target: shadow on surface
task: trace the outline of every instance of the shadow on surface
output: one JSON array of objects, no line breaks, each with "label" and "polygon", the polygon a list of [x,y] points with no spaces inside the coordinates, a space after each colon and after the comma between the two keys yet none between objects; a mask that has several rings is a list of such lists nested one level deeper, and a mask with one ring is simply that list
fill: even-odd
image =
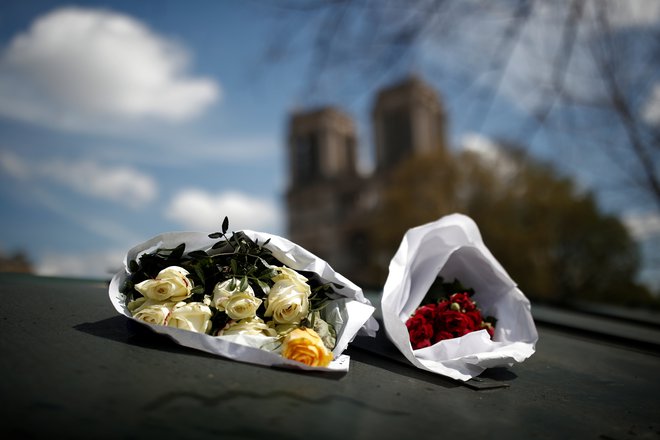
[{"label": "shadow on surface", "polygon": [[161,351],[175,353],[186,353],[206,357],[218,357],[207,353],[187,347],[178,344],[166,335],[162,335],[151,330],[122,316],[117,316],[94,322],[89,322],[76,325],[73,329],[95,336],[139,347]]},{"label": "shadow on surface", "polygon": [[503,388],[510,387],[509,382],[516,379],[517,375],[505,367],[500,367],[487,369],[477,377],[465,382],[420,369],[411,364],[388,338],[384,331],[381,322],[381,329],[374,338],[361,336],[356,337],[347,350],[352,359],[399,374],[447,388],[452,388],[463,386],[476,390]]},{"label": "shadow on surface", "polygon": [[[510,387],[509,382],[516,379],[516,375],[506,368],[493,368],[485,370],[481,375],[466,382],[460,381],[419,369],[412,365],[408,361],[389,340],[382,329],[374,338],[359,336],[351,343],[346,351],[352,361],[356,361],[405,376],[447,388],[463,386],[476,390],[492,389]],[[178,344],[167,336],[155,332],[122,316],[116,316],[99,321],[83,323],[73,327],[77,330],[95,336],[130,345],[163,352],[186,354],[232,362],[240,362]],[[247,363],[255,367],[271,369],[291,374],[304,374],[305,376],[332,380],[338,380],[346,376],[346,372],[315,372],[280,366],[270,367]]]},{"label": "shadow on surface", "polygon": [[235,362],[241,364],[249,365],[253,367],[270,369],[291,374],[302,374],[306,376],[334,380],[338,380],[344,377],[347,373],[342,371],[334,372],[316,372],[284,366],[266,366],[230,359],[217,355],[181,345],[166,335],[157,333],[142,325],[122,316],[116,316],[95,322],[89,322],[76,325],[74,329],[94,336],[134,346],[162,352],[184,354],[215,359],[227,362]]}]

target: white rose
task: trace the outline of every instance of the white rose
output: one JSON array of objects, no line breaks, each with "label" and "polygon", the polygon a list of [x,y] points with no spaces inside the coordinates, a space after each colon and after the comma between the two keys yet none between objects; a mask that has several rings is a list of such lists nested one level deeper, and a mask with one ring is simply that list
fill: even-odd
[{"label": "white rose", "polygon": [[138,320],[157,325],[167,325],[171,314],[172,303],[167,304],[165,303],[154,303],[150,304],[143,304],[134,312],[133,317]]},{"label": "white rose", "polygon": [[157,279],[163,279],[177,277],[186,277],[189,273],[187,270],[179,266],[170,266],[160,271],[156,278]]},{"label": "white rose", "polygon": [[[239,292],[240,280],[233,278],[229,279],[215,285],[213,290],[213,294],[212,303],[218,310],[223,311],[225,310],[225,306],[231,296],[235,293]],[[250,293],[254,294],[253,289],[248,284],[246,291]]]},{"label": "white rose", "polygon": [[299,323],[278,324],[273,321],[268,321],[268,326],[274,330],[276,334],[280,336],[284,336],[293,330],[299,328]]},{"label": "white rose", "polygon": [[189,303],[181,302],[175,305],[171,313],[168,323],[169,326],[201,333],[208,333],[212,325],[211,321],[212,313],[210,307],[200,302],[193,302]]},{"label": "white rose", "polygon": [[263,301],[246,291],[234,293],[225,306],[225,310],[228,316],[232,319],[237,320],[254,317],[258,308]]},{"label": "white rose", "polygon": [[143,296],[129,302],[128,301],[127,307],[131,314],[134,314],[147,303],[147,298]]},{"label": "white rose", "polygon": [[181,301],[191,296],[192,282],[187,277],[189,271],[177,266],[170,266],[159,272],[155,279],[149,279],[135,285],[135,289],[148,299],[159,301],[171,301],[176,302]]},{"label": "white rose", "polygon": [[231,321],[222,329],[218,332],[218,336],[224,336],[241,334],[246,335],[257,335],[276,336],[277,334],[274,329],[270,328],[261,318],[255,316],[255,317],[244,319],[237,321]]},{"label": "white rose", "polygon": [[266,300],[266,308],[265,317],[271,317],[276,324],[290,324],[299,322],[309,313],[309,297],[311,293],[310,286],[306,283],[307,279],[293,270],[285,267],[278,268],[279,274],[271,279],[276,283],[271,287]]},{"label": "white rose", "polygon": [[256,316],[257,310],[263,301],[256,297],[251,286],[248,285],[245,290],[240,290],[240,281],[236,279],[230,279],[215,285],[213,292],[213,297],[212,304],[220,311],[225,311],[230,318],[234,320],[239,320]]},{"label": "white rose", "polygon": [[272,281],[276,283],[285,281],[295,285],[302,290],[307,290],[308,294],[311,293],[310,287],[307,283],[308,279],[296,271],[287,267],[284,266],[276,268],[278,274],[273,277]]}]

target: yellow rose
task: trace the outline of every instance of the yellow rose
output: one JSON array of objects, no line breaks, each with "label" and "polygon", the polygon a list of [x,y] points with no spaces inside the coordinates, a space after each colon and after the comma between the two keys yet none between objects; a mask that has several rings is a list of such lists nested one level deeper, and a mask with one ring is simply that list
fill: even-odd
[{"label": "yellow rose", "polygon": [[135,289],[142,294],[146,298],[158,301],[169,301],[176,302],[181,301],[191,296],[192,282],[185,276],[190,273],[186,270],[177,266],[170,266],[160,271],[155,279],[149,279],[135,285]]},{"label": "yellow rose", "polygon": [[265,305],[266,306],[265,317],[271,317],[276,324],[288,324],[299,323],[309,312],[309,297],[311,293],[310,286],[306,283],[307,279],[293,270],[286,267],[280,267],[276,276],[271,279],[276,283],[269,290]]},{"label": "yellow rose", "polygon": [[282,349],[282,356],[302,363],[309,366],[318,367],[316,366],[324,367],[329,365],[333,358],[332,353],[326,348],[318,334],[314,330],[307,328],[299,328],[288,333],[283,342]]},{"label": "yellow rose", "polygon": [[208,333],[212,325],[211,321],[212,313],[210,307],[203,303],[199,302],[192,302],[190,303],[180,302],[173,307],[168,323],[169,326],[201,333]]},{"label": "yellow rose", "polygon": [[239,288],[240,284],[239,280],[234,279],[230,279],[215,285],[213,292],[213,297],[212,304],[220,311],[225,311],[230,318],[234,320],[239,320],[254,317],[258,308],[261,304],[262,300],[256,297],[251,286],[248,285],[246,289],[242,291]]}]

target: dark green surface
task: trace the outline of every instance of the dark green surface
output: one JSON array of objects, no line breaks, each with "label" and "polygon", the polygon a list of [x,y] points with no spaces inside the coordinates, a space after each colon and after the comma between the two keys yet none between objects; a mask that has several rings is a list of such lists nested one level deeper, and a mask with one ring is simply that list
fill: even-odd
[{"label": "dark green surface", "polygon": [[179,346],[114,312],[104,283],[0,274],[0,361],[3,438],[233,438],[304,439],[341,438],[352,439],[479,438],[567,438],[590,439],[660,438],[660,382],[657,378],[660,361],[657,353],[622,347],[555,329],[539,327],[540,341],[532,358],[514,367],[487,371],[487,383],[508,383],[508,387],[479,390],[411,367],[378,352],[388,352],[382,341],[361,340],[346,352],[351,355],[350,371],[344,375],[313,374],[271,369],[231,361]]}]

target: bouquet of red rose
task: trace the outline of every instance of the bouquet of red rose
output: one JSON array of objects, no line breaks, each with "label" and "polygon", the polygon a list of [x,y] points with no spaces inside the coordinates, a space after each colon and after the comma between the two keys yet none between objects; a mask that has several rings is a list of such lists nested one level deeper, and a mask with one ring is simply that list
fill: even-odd
[{"label": "bouquet of red rose", "polygon": [[[474,292],[472,289],[467,290],[459,288],[457,292],[436,300],[430,300],[437,293],[432,286],[428,299],[420,306],[406,322],[412,346],[414,350],[428,347],[440,341],[460,337],[466,334],[483,329],[487,331],[491,339],[493,338],[496,320],[493,316],[483,317],[481,312],[476,303],[471,297]],[[460,282],[456,281],[452,283],[443,283],[442,278],[438,278],[443,288],[438,290],[445,291]]]},{"label": "bouquet of red rose", "polygon": [[[410,363],[421,369],[465,381],[477,376],[488,368],[522,362],[533,354],[538,336],[532,316],[530,302],[484,244],[476,223],[466,215],[452,214],[432,222],[409,229],[404,236],[398,250],[391,260],[388,275],[381,298],[381,308],[384,327],[388,337]],[[461,283],[471,287],[466,289]]]}]

